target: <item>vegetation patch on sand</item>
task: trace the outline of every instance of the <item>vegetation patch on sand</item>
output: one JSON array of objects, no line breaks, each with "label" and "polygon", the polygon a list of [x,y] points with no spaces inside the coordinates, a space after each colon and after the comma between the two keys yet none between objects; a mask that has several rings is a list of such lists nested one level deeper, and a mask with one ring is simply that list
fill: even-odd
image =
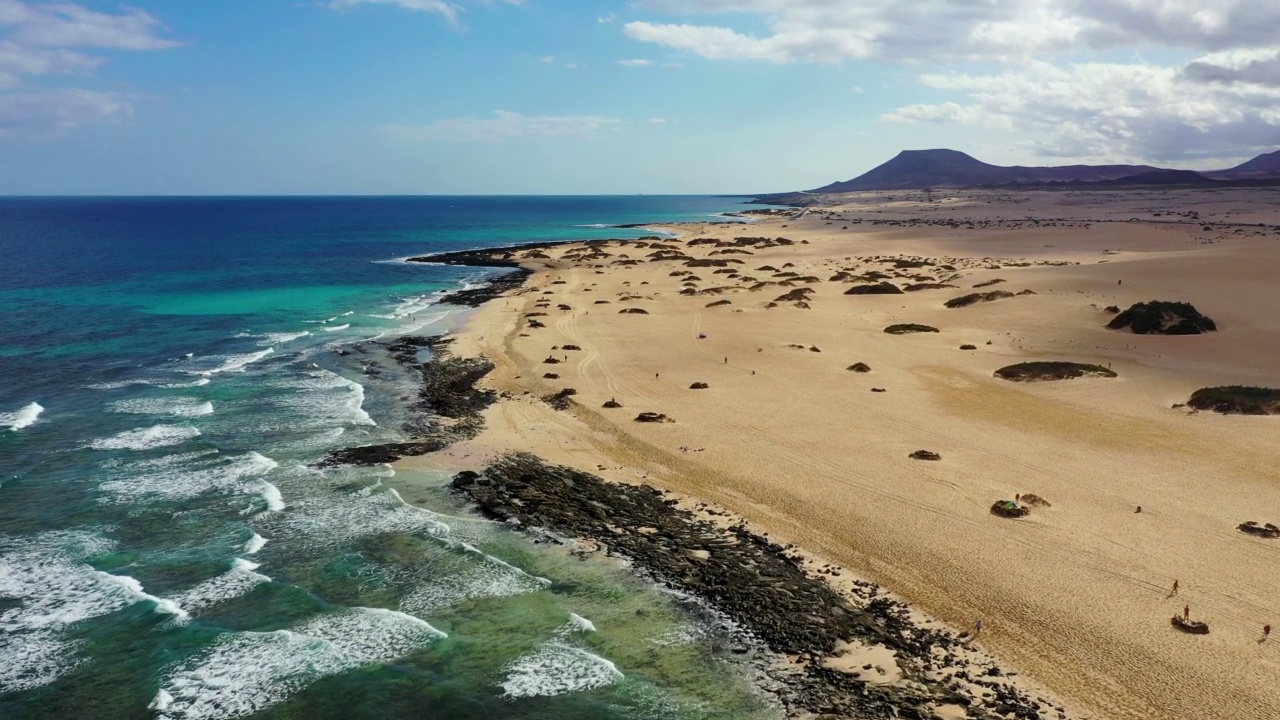
[{"label": "vegetation patch on sand", "polygon": [[962,308],[982,302],[989,302],[1001,299],[1014,297],[1013,293],[1006,291],[991,291],[983,293],[975,293],[951,299],[944,303],[945,307],[950,308]]},{"label": "vegetation patch on sand", "polygon": [[998,284],[1006,282],[1004,279],[998,278],[993,279],[977,283],[972,287],[976,289],[991,286]]},{"label": "vegetation patch on sand", "polygon": [[1084,377],[1092,377],[1115,378],[1118,374],[1107,368],[1099,365],[1058,361],[1033,361],[1006,366],[995,371],[994,377],[1015,382],[1024,382],[1066,380]]},{"label": "vegetation patch on sand", "polygon": [[1144,303],[1137,303],[1119,314],[1108,323],[1106,327],[1114,330],[1127,329],[1136,334],[1189,335],[1200,334],[1217,330],[1216,323],[1211,319],[1202,315],[1193,305],[1185,302],[1152,301]]},{"label": "vegetation patch on sand", "polygon": [[845,295],[896,294],[901,294],[904,292],[894,284],[886,282],[881,282],[875,284],[854,286],[845,291]]},{"label": "vegetation patch on sand", "polygon": [[885,328],[883,332],[890,334],[934,333],[941,332],[936,328],[926,325],[911,323],[904,323],[891,325]]},{"label": "vegetation patch on sand", "polygon": [[859,373],[867,373],[871,371],[870,366],[862,362],[857,362],[847,368],[848,371]]},{"label": "vegetation patch on sand", "polygon": [[1243,533],[1271,539],[1280,538],[1280,528],[1271,523],[1260,524],[1255,521],[1247,521],[1237,526],[1238,530]]},{"label": "vegetation patch on sand", "polygon": [[1198,410],[1210,410],[1225,414],[1264,415],[1280,415],[1280,389],[1244,386],[1222,386],[1199,389],[1192,394],[1187,404]]}]

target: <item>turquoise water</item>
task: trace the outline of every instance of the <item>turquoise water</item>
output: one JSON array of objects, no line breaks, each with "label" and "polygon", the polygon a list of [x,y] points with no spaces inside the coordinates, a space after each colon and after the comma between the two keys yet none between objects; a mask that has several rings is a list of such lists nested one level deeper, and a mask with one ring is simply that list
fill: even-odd
[{"label": "turquoise water", "polygon": [[[603,560],[580,560],[561,548],[537,545],[458,506],[445,489],[447,478],[424,473],[395,477],[391,468],[313,470],[328,449],[402,439],[414,380],[368,341],[447,331],[462,310],[436,303],[439,294],[484,273],[400,262],[414,254],[527,241],[646,235],[591,225],[695,220],[738,208],[733,199],[701,197],[633,198],[0,199],[0,248],[5,258],[0,326],[0,718],[399,718],[765,718],[779,715],[754,691],[749,670],[722,650],[726,640],[702,621],[696,605],[647,585]],[[408,504],[392,487],[412,488]]]}]

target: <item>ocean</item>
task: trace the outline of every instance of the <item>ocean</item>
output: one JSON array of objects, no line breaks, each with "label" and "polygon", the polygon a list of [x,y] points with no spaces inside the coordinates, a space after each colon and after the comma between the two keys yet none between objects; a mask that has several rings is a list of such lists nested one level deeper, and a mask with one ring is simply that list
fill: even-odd
[{"label": "ocean", "polygon": [[[398,478],[390,467],[315,469],[327,450],[404,439],[416,379],[378,352],[379,342],[449,331],[465,310],[437,303],[443,292],[483,280],[486,271],[403,262],[409,255],[529,242],[653,234],[609,225],[704,220],[742,207],[732,198],[682,197],[529,197],[0,199],[0,688],[0,718],[438,718],[465,719],[779,718],[782,714],[759,689],[755,672],[692,599],[653,587],[607,559],[574,557],[566,548],[535,542],[470,512],[447,492],[448,477],[420,471]],[[409,480],[416,489],[412,506],[392,488]]]}]

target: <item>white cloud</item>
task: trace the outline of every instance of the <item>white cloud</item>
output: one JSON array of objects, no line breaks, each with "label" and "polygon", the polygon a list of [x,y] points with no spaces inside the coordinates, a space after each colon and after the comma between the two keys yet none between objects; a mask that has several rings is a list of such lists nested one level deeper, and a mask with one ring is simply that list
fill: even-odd
[{"label": "white cloud", "polygon": [[7,40],[0,40],[0,88],[18,84],[23,76],[86,73],[92,72],[103,62],[101,58],[93,57],[65,49],[29,48]]},{"label": "white cloud", "polygon": [[155,36],[155,31],[160,27],[160,22],[142,10],[126,7],[117,15],[95,12],[78,5],[66,3],[33,5],[15,0],[0,0],[0,27],[8,26],[14,28],[9,40],[25,47],[39,46],[50,47],[90,47],[135,50],[174,48],[180,43]]},{"label": "white cloud", "polygon": [[619,128],[628,124],[626,120],[594,115],[550,116],[533,116],[499,110],[490,118],[449,118],[422,125],[388,125],[383,128],[383,133],[393,140],[424,142],[498,142],[519,138],[589,138],[602,131]]},{"label": "white cloud", "polygon": [[[460,14],[465,10],[461,4],[444,0],[331,0],[326,4],[330,8],[336,10],[344,10],[363,5],[387,5],[410,11],[433,13],[443,16],[450,24],[455,26],[459,25]],[[516,6],[523,6],[525,0],[500,0],[506,4]],[[489,4],[485,0],[479,1]]]},{"label": "white cloud", "polygon": [[[631,39],[715,60],[834,64],[872,61],[914,68],[922,85],[955,96],[928,103],[905,104],[881,116],[889,122],[949,124],[991,128],[1041,137],[1035,153],[1085,159],[1137,159],[1151,161],[1239,155],[1280,145],[1280,0],[858,0],[636,0],[635,8],[679,15],[675,22],[630,21],[622,29]],[[1118,49],[1199,58],[1164,65],[1087,61]],[[947,67],[948,73],[929,72],[930,67]]]},{"label": "white cloud", "polygon": [[99,123],[117,124],[132,118],[134,111],[133,105],[127,97],[117,93],[72,89],[53,90],[0,94],[0,138],[13,137],[38,140],[52,138],[83,125]]},{"label": "white cloud", "polygon": [[613,13],[609,14],[604,16],[600,16],[596,18],[597,23],[604,24],[608,24],[614,22],[617,16]]},{"label": "white cloud", "polygon": [[617,61],[617,64],[629,67],[638,67],[649,66],[653,64],[652,61],[645,59],[626,59]]},{"label": "white cloud", "polygon": [[1006,60],[1031,55],[1147,45],[1205,50],[1273,46],[1280,37],[1280,2],[1268,0],[1144,0],[888,0],[641,0],[639,6],[666,12],[708,16],[753,13],[761,16],[768,30],[764,35],[748,34],[715,24],[657,24],[640,21],[625,24],[625,34],[635,39],[719,59],[830,63],[869,58],[921,61],[946,58]]},{"label": "white cloud", "polygon": [[665,118],[655,117],[653,118],[649,118],[646,122],[653,124],[665,124],[669,121]]},{"label": "white cloud", "polygon": [[1135,64],[1081,63],[1061,67],[1038,61],[1000,74],[974,75],[957,73],[921,75],[920,83],[937,89],[965,93],[969,102],[908,105],[886,114],[883,119],[898,122],[954,123],[1030,131],[1045,139],[1036,146],[1037,154],[1097,160],[1147,159],[1158,161],[1234,156],[1273,148],[1280,143],[1280,86],[1238,85],[1192,80],[1183,68]]},{"label": "white cloud", "polygon": [[91,123],[120,123],[132,117],[134,110],[129,97],[120,93],[71,88],[47,89],[38,84],[41,78],[57,75],[89,76],[105,62],[102,56],[85,53],[84,49],[145,51],[177,47],[180,43],[158,36],[161,22],[142,10],[126,7],[115,14],[94,11],[73,3],[33,4],[16,0],[0,0],[0,90],[7,91],[0,94],[0,137],[49,138]]}]

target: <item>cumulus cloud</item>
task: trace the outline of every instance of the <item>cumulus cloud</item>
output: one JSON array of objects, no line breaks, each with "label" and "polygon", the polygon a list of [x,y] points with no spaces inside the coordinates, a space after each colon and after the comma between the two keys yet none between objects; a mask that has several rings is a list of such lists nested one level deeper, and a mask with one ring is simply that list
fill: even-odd
[{"label": "cumulus cloud", "polygon": [[[1041,137],[1035,153],[1085,159],[1165,160],[1235,156],[1280,145],[1280,2],[1270,0],[971,0],[636,0],[638,9],[674,14],[676,22],[626,22],[623,32],[632,39],[714,60],[835,64],[868,61],[896,64],[915,70],[922,86],[956,96],[942,101],[903,105],[881,116],[891,122],[967,125],[1033,133]],[[1190,59],[1165,65],[1085,61],[1116,49],[1159,50],[1163,55]],[[930,66],[953,69],[947,73],[929,72]]]},{"label": "cumulus cloud", "polygon": [[980,75],[954,73],[921,75],[919,82],[933,88],[964,93],[969,97],[965,104],[950,102],[911,105],[891,111],[883,119],[896,122],[945,122],[1034,131],[1044,139],[1037,147],[1037,154],[1090,159],[1147,159],[1161,161],[1231,156],[1271,148],[1280,143],[1280,86],[1237,85],[1191,80],[1184,68],[1136,64],[1078,63],[1062,67],[1039,61],[1003,73]]},{"label": "cumulus cloud", "polygon": [[134,108],[126,94],[71,88],[52,89],[39,85],[42,80],[55,75],[89,76],[105,62],[105,58],[92,51],[113,50],[145,51],[177,47],[179,43],[159,36],[162,23],[144,11],[126,7],[115,13],[98,12],[72,3],[33,4],[16,0],[0,0],[0,138],[48,139],[83,125],[122,122],[132,117]]},{"label": "cumulus cloud", "polygon": [[498,142],[518,138],[590,138],[602,131],[619,128],[629,123],[624,120],[596,115],[534,116],[499,110],[490,118],[448,118],[421,125],[388,125],[383,128],[384,135],[395,140],[421,142]]},{"label": "cumulus cloud", "polygon": [[1280,3],[1270,0],[1098,0],[921,0],[908,3],[897,0],[641,0],[639,7],[673,13],[710,16],[750,13],[762,15],[768,32],[761,34],[744,33],[716,24],[626,23],[625,34],[635,39],[695,53],[711,59],[764,60],[774,62],[833,62],[870,58],[909,60],[952,58],[1005,60],[1029,55],[1151,45],[1207,50],[1273,45],[1280,36]]}]

